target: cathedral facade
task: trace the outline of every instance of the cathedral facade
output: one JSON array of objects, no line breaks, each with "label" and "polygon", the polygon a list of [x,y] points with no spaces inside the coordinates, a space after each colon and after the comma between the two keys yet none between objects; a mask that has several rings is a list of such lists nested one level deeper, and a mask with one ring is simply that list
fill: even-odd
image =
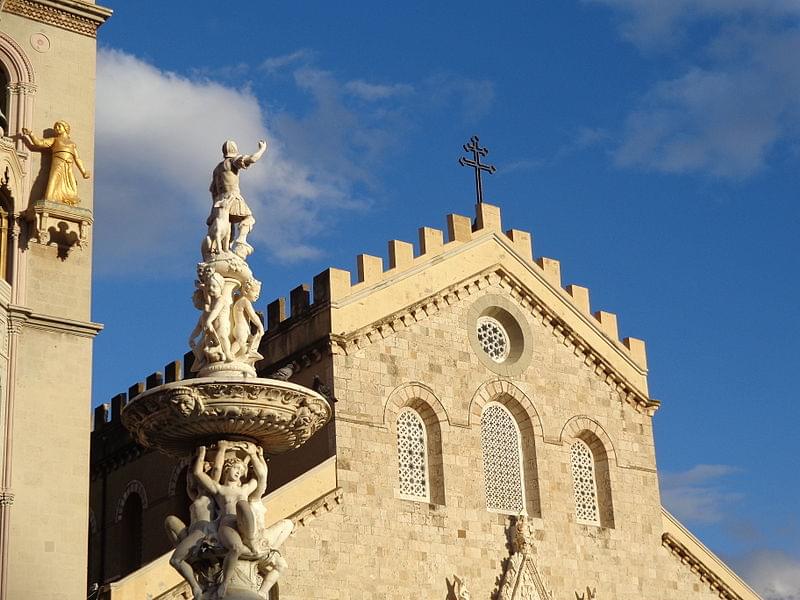
[{"label": "cathedral facade", "polygon": [[[291,567],[271,597],[335,599],[465,598],[532,599],[612,598],[616,600],[712,598],[754,599],[758,596],[660,505],[652,423],[660,404],[648,395],[645,344],[636,338],[618,339],[616,314],[591,310],[588,289],[574,285],[562,287],[559,261],[533,255],[530,233],[503,227],[499,208],[481,202],[474,217],[448,215],[446,231],[421,227],[418,246],[393,239],[388,246],[388,266],[379,256],[359,255],[356,274],[331,268],[288,295],[269,304],[259,375],[284,378],[325,392],[334,405],[334,419],[302,450],[273,458],[266,507],[270,519],[291,518],[297,529],[281,551]],[[149,522],[137,539],[145,551],[140,568],[106,577],[104,592],[112,600],[180,597],[186,587],[170,569],[167,543],[151,537],[165,515],[180,504],[182,463],[142,451],[130,440],[113,467],[96,473],[92,496],[98,498],[102,476],[117,482],[104,510],[112,547],[124,553],[127,528]],[[94,438],[117,429],[114,407],[100,407]],[[164,380],[160,372],[129,390],[134,395]],[[120,525],[131,497],[139,515]],[[168,366],[168,380],[181,377],[177,362]]]},{"label": "cathedral facade", "polygon": [[[422,226],[417,245],[397,240],[388,243],[388,265],[379,256],[359,255],[356,273],[331,268],[268,305],[258,375],[288,380],[323,393],[333,406],[333,419],[299,450],[271,458],[266,510],[269,520],[291,519],[296,530],[280,551],[290,566],[269,598],[334,600],[423,598],[520,600],[757,599],[757,595],[660,505],[652,423],[660,406],[648,393],[645,343],[634,338],[618,339],[616,315],[591,309],[588,289],[562,285],[558,260],[534,256],[530,233],[504,227],[499,208],[480,202],[473,216],[448,215],[445,230]],[[101,327],[90,315],[95,35],[111,12],[87,0],[8,0],[0,3],[0,427],[0,600],[92,598],[127,600],[188,598],[188,586],[172,568],[163,519],[173,513],[187,520],[186,459],[170,459],[139,446],[120,425],[123,406],[151,387],[191,377],[191,353],[96,409],[92,433],[86,410],[90,402],[92,340]]]}]

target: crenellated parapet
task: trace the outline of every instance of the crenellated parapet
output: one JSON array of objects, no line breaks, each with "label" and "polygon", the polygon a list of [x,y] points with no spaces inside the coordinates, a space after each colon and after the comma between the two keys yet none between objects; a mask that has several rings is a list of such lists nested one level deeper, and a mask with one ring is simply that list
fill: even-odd
[{"label": "crenellated parapet", "polygon": [[[335,307],[359,299],[368,290],[377,290],[384,284],[404,276],[411,276],[418,270],[433,263],[437,257],[490,238],[498,239],[521,262],[561,298],[567,302],[614,346],[625,354],[644,372],[647,368],[645,341],[631,337],[619,338],[617,314],[603,310],[592,311],[589,289],[573,284],[562,287],[560,262],[552,258],[534,255],[532,237],[529,232],[516,229],[503,230],[501,211],[499,207],[483,203],[476,206],[475,219],[457,214],[446,215],[446,230],[429,227],[419,227],[417,245],[402,240],[389,240],[388,245],[387,262],[383,257],[366,254],[357,255],[355,272],[333,268],[328,269],[314,277],[312,286],[304,284],[290,291],[288,309],[286,298],[279,298],[267,305],[267,341],[277,333],[287,331],[306,321],[321,320],[327,326],[329,319],[320,318],[320,309],[328,305]],[[270,353],[270,358],[277,358],[276,353]],[[324,325],[317,333],[321,336]]]}]

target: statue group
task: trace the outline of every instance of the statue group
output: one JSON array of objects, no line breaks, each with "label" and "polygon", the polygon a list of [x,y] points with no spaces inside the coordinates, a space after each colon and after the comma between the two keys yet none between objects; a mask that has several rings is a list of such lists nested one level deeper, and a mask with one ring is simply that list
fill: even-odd
[{"label": "statue group", "polygon": [[260,578],[259,596],[265,598],[287,565],[278,549],[292,532],[293,523],[285,519],[265,527],[265,508],[262,500],[266,489],[268,471],[262,448],[250,442],[233,442],[222,439],[212,450],[214,456],[209,461],[209,448],[199,446],[187,477],[187,491],[191,500],[189,525],[185,524],[176,516],[168,517],[165,524],[167,532],[175,547],[170,563],[190,585],[195,599],[225,598],[232,583],[248,587],[255,576]]},{"label": "statue group", "polygon": [[210,188],[212,203],[207,223],[208,230],[201,246],[202,262],[198,264],[193,301],[196,308],[202,312],[188,341],[195,358],[192,370],[202,375],[234,373],[255,377],[254,363],[263,357],[258,353],[258,346],[265,329],[253,306],[260,293],[261,283],[255,278],[245,260],[254,250],[246,239],[256,221],[239,188],[239,173],[259,160],[268,147],[265,141],[259,141],[257,151],[249,155],[240,154],[234,141],[228,140],[222,146],[223,160],[214,168]]},{"label": "statue group", "polygon": [[[237,442],[222,440],[210,448],[198,446],[187,479],[187,491],[191,500],[189,525],[172,515],[165,522],[167,532],[175,547],[170,563],[191,586],[195,600],[229,598],[229,587],[243,589],[252,589],[252,581],[260,581],[258,596],[265,598],[287,565],[278,549],[293,530],[293,522],[283,519],[267,528],[263,503],[267,482],[267,466],[262,447],[248,441]],[[260,141],[256,153],[241,155],[235,142],[228,140],[222,146],[223,159],[214,169],[210,188],[212,204],[206,224],[208,229],[201,246],[202,262],[198,263],[193,303],[201,313],[188,341],[195,358],[192,370],[203,376],[256,377],[254,363],[261,358],[257,348],[264,333],[263,324],[253,306],[260,294],[261,282],[255,279],[245,259],[254,251],[246,239],[256,221],[239,188],[239,173],[259,160],[268,147],[265,141]]]}]

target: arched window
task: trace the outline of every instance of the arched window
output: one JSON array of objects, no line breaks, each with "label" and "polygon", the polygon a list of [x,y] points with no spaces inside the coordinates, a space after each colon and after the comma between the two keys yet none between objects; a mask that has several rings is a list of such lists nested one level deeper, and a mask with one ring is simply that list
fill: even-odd
[{"label": "arched window", "polygon": [[426,430],[423,420],[415,410],[407,407],[401,410],[397,419],[398,478],[399,482],[399,493],[402,498],[426,501],[430,500],[430,489],[428,477],[428,454]]},{"label": "arched window", "polygon": [[522,454],[519,428],[512,414],[502,405],[496,402],[490,402],[484,407],[481,417],[481,433],[487,509],[500,512],[519,515],[526,512],[525,507],[524,480],[522,465]]},{"label": "arched window", "polygon": [[0,62],[0,129],[2,129],[3,135],[8,135],[9,131],[9,122],[8,118],[9,114],[9,98],[10,92],[9,88],[10,80],[8,73],[5,67]]},{"label": "arched window", "polygon": [[598,502],[596,478],[595,473],[594,456],[591,449],[583,440],[577,439],[572,443],[570,453],[574,495],[576,511],[576,520],[580,523],[595,525],[600,525],[600,514]]},{"label": "arched window", "polygon": [[123,508],[119,525],[120,533],[120,565],[123,577],[141,567],[142,557],[142,541],[143,537],[142,524],[143,503],[138,493],[134,492],[128,495]]},{"label": "arched window", "polygon": [[12,232],[13,208],[13,203],[5,187],[0,185],[0,278],[11,284],[11,273],[10,240]]}]

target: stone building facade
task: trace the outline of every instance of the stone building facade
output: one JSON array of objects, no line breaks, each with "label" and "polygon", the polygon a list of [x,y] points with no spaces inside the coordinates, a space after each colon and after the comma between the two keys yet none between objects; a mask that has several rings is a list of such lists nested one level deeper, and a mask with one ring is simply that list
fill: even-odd
[{"label": "stone building facade", "polygon": [[[271,518],[293,518],[297,529],[282,550],[291,567],[271,597],[330,599],[464,598],[529,599],[593,597],[619,600],[713,598],[753,600],[758,596],[661,507],[652,426],[659,404],[648,395],[645,343],[634,338],[618,339],[616,314],[590,311],[589,290],[575,285],[562,288],[559,261],[533,255],[530,233],[502,229],[500,209],[480,203],[474,218],[449,214],[446,231],[421,227],[418,247],[398,240],[389,241],[387,269],[379,256],[359,255],[356,274],[331,268],[289,293],[289,315],[283,298],[269,304],[259,375],[282,374],[297,383],[325,391],[334,403],[334,420],[298,453],[274,457],[270,465],[271,487],[264,501]],[[117,416],[125,397],[98,410],[94,435],[92,507],[96,517],[104,496],[104,517],[93,538],[103,544],[105,564],[124,564],[114,553],[128,552],[131,535],[141,544],[140,568],[133,570],[136,561],[95,574],[107,599],[180,598],[187,590],[169,566],[166,539],[157,540],[165,513],[179,505],[180,464],[139,449],[129,440],[114,450],[98,444],[120,427]],[[130,390],[129,397],[164,380],[158,372]],[[167,380],[181,377],[177,363],[166,369]]]},{"label": "stone building facade", "polygon": [[[54,123],[61,119],[70,125],[69,136],[79,150],[85,168],[91,171],[93,162],[96,32],[111,11],[86,0],[8,0],[0,3],[0,237],[0,515],[0,600],[24,598],[72,599],[86,596],[87,491],[90,421],[85,414],[91,398],[92,340],[101,327],[91,321],[91,259],[93,194],[91,180],[77,182],[78,200],[71,205],[47,197],[48,183],[63,157],[27,143],[22,131],[29,130],[39,139],[54,136]],[[66,178],[66,169],[78,166],[67,162],[56,176]]]}]

